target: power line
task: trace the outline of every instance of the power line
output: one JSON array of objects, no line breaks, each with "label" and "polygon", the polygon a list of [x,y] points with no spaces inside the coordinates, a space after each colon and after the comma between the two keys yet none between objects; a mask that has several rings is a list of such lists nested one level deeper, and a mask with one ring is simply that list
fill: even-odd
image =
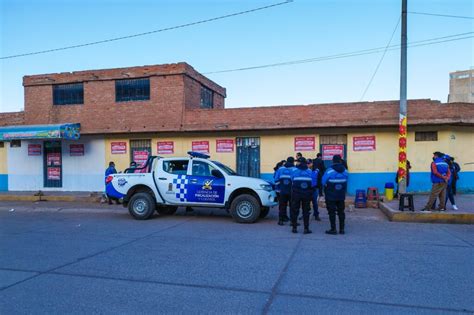
[{"label": "power line", "polygon": [[[307,63],[317,62],[352,57],[380,53],[386,48],[384,47],[374,48],[350,52],[312,58],[296,60],[269,64],[253,66],[222,70],[207,72],[202,73],[204,74],[215,74],[231,72],[243,71],[274,67]],[[445,36],[412,42],[408,44],[409,48],[436,44],[446,42],[461,40],[474,37],[474,32],[465,32],[467,33],[462,33]],[[400,44],[396,45],[391,45],[387,51],[399,50]],[[463,36],[465,37],[458,37]]]},{"label": "power line", "polygon": [[250,13],[267,9],[274,7],[279,6],[293,2],[293,0],[288,0],[286,1],[277,3],[248,10],[233,13],[225,15],[207,19],[165,28],[151,31],[119,37],[102,40],[98,41],[75,45],[39,51],[7,56],[0,57],[0,60],[9,59],[27,56],[42,54],[59,51],[89,46],[107,43],[122,40],[158,33],[193,26],[200,24],[206,23]]},{"label": "power line", "polygon": [[362,101],[371,85],[377,73],[382,62],[391,43],[400,23],[401,19],[401,17],[399,17],[399,18],[388,42],[378,63],[373,74],[372,75],[360,99],[360,101]]},{"label": "power line", "polygon": [[429,13],[425,12],[409,12],[407,13],[421,15],[431,16],[444,17],[451,18],[468,19],[474,19],[474,17],[468,16],[449,15],[443,14]]}]

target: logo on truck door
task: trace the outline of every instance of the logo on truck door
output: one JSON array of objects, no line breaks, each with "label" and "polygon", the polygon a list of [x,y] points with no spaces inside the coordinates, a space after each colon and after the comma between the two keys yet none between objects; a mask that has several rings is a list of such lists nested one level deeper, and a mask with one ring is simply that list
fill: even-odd
[{"label": "logo on truck door", "polygon": [[212,185],[211,187],[213,180],[206,180],[204,183],[204,185],[202,187],[203,190],[212,190]]}]

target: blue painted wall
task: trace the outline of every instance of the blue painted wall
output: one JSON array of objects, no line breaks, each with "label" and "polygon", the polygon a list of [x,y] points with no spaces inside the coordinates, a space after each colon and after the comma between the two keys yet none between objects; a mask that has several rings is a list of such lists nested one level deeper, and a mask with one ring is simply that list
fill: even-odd
[{"label": "blue painted wall", "polygon": [[8,191],[8,175],[6,174],[0,174],[0,191]]},{"label": "blue painted wall", "polygon": [[[385,183],[391,182],[394,183],[395,179],[395,173],[349,173],[348,192],[351,195],[355,195],[355,191],[358,189],[367,190],[368,187],[377,187],[381,195],[384,191]],[[410,185],[407,190],[410,192],[429,192],[431,188],[430,173],[428,172],[410,172]],[[460,178],[457,184],[458,192],[467,193],[474,193],[474,172],[461,172],[459,175]],[[273,174],[266,173],[261,175],[262,179],[264,179],[273,182]]]}]

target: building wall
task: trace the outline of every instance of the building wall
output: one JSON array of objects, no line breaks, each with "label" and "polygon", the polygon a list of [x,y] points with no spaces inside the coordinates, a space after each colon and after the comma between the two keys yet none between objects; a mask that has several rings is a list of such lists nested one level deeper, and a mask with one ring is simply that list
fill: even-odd
[{"label": "building wall", "polygon": [[472,70],[461,71],[450,73],[450,78],[449,91],[448,102],[450,103],[461,102],[474,103],[474,69],[470,69]]},{"label": "building wall", "polygon": [[8,169],[7,150],[7,146],[10,144],[7,142],[3,142],[3,147],[0,147],[0,191],[7,191],[8,189]]},{"label": "building wall", "polygon": [[[192,109],[200,109],[201,91],[202,83],[190,77],[186,76],[184,77],[185,93],[185,107],[187,110]],[[224,109],[224,96],[214,91],[213,96],[213,109]],[[208,86],[204,86],[208,88]]]},{"label": "building wall", "polygon": [[[98,137],[83,137],[79,140],[75,141],[62,141],[62,169],[63,175],[62,179],[63,183],[62,188],[43,188],[43,153],[39,156],[28,156],[28,144],[41,144],[43,150],[44,146],[43,141],[26,140],[22,142],[21,147],[17,148],[12,148],[8,147],[7,152],[8,160],[13,162],[8,164],[8,190],[13,191],[36,191],[41,190],[45,191],[49,190],[72,191],[103,191],[104,187],[104,166],[105,157],[104,140]],[[70,156],[69,148],[69,144],[84,144],[85,150],[84,156]]]}]

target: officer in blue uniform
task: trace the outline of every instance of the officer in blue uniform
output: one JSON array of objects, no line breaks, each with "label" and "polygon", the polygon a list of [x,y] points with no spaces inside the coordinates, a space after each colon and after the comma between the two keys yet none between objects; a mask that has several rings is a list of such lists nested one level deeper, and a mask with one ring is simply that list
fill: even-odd
[{"label": "officer in blue uniform", "polygon": [[291,173],[292,184],[291,207],[291,216],[292,232],[297,234],[297,220],[300,207],[301,206],[303,212],[304,230],[304,234],[313,233],[309,229],[310,203],[312,199],[313,191],[312,185],[314,177],[312,171],[308,168],[306,159],[303,157],[299,157],[296,169]]},{"label": "officer in blue uniform", "polygon": [[275,183],[279,192],[279,218],[278,225],[284,225],[284,222],[288,222],[289,220],[287,213],[287,206],[291,199],[291,189],[292,185],[291,176],[292,173],[295,168],[294,161],[294,157],[288,157],[285,164],[276,171],[275,178]]},{"label": "officer in blue uniform", "polygon": [[344,166],[340,155],[334,155],[332,161],[333,164],[327,169],[322,178],[322,184],[325,190],[325,199],[330,221],[331,228],[325,233],[333,235],[337,234],[336,225],[336,212],[339,218],[339,234],[345,234],[345,199],[347,187],[348,172]]}]

